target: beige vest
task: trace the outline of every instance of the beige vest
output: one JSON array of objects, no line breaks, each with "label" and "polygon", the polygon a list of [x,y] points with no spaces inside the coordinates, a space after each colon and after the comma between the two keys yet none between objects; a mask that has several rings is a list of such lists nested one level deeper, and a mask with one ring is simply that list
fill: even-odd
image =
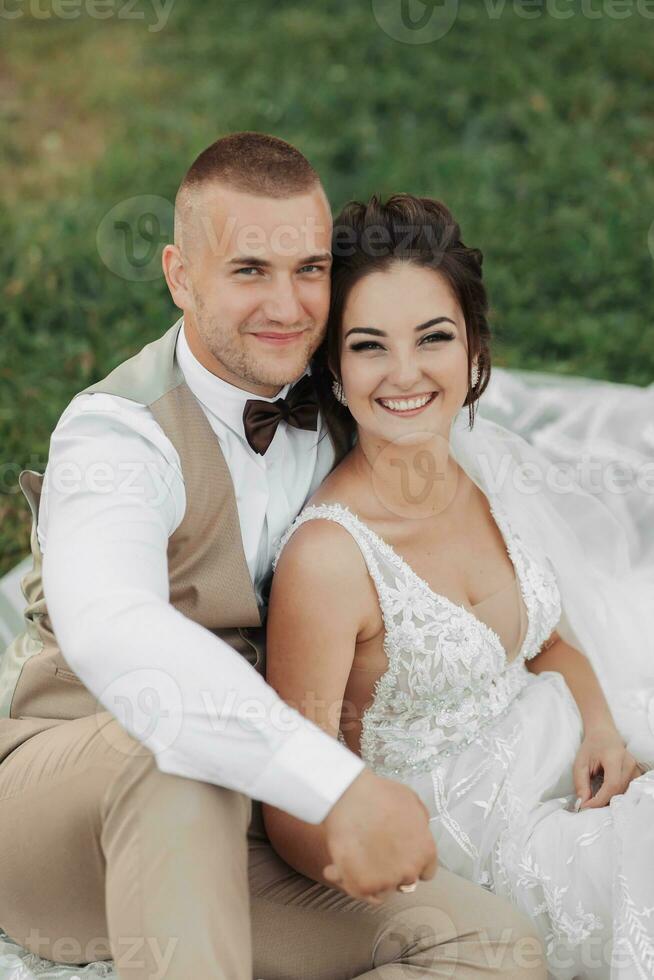
[{"label": "beige vest", "polygon": [[[175,343],[182,323],[181,319],[163,335],[82,393],[110,393],[147,405],[179,454],[186,493],[186,514],[167,544],[171,604],[186,616],[215,633],[243,655],[262,674],[265,669],[265,632],[244,553],[234,487],[220,445],[204,414],[184,380],[175,357]],[[0,663],[0,762],[30,736],[65,721],[105,710],[68,665],[53,634],[41,583],[41,555],[36,530],[43,475],[32,471],[23,471],[18,481],[32,511],[31,549],[34,565],[21,581],[27,603],[24,630],[10,645]]]}]

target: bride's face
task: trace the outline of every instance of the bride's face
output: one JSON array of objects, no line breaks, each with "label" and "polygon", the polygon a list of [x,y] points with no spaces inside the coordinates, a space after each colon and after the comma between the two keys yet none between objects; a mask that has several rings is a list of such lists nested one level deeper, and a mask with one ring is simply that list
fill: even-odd
[{"label": "bride's face", "polygon": [[352,288],[344,308],[341,338],[341,376],[350,411],[362,431],[385,442],[419,433],[428,437],[432,433],[448,439],[452,422],[465,401],[468,388],[467,339],[464,317],[446,279],[437,271],[407,262],[397,262],[387,270],[368,274]]}]

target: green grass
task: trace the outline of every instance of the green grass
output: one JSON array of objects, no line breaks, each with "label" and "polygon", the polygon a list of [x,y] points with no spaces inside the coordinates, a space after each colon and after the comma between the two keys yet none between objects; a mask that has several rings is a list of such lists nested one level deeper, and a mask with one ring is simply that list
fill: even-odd
[{"label": "green grass", "polygon": [[163,331],[176,315],[162,280],[127,282],[104,266],[95,243],[98,224],[115,203],[135,195],[156,194],[172,202],[179,179],[195,155],[217,136],[240,128],[273,132],[299,145],[321,172],[333,205],[372,193],[405,190],[443,198],[459,219],[465,243],[480,246],[493,310],[496,364],[647,384],[654,378],[652,274],[654,263],[647,239],[654,216],[654,22],[635,13],[624,19],[582,16],[580,3],[569,19],[552,18],[544,1],[534,20],[519,15],[539,8],[507,2],[500,17],[488,15],[501,4],[463,0],[451,31],[431,44],[406,44],[393,40],[377,25],[370,0],[219,0],[177,0],[166,27],[155,33],[149,0],[139,0],[145,20],[37,19],[30,16],[2,22],[1,117],[4,162],[0,209],[2,313],[0,359],[0,554],[0,574],[21,558],[28,548],[29,514],[15,481],[20,467],[45,468],[50,433],[71,396]]}]

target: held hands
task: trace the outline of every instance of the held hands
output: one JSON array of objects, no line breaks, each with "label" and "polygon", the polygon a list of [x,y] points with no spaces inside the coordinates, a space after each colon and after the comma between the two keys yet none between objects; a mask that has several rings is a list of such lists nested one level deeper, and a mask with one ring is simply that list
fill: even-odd
[{"label": "held hands", "polygon": [[[587,733],[581,745],[574,764],[573,774],[580,810],[607,806],[613,796],[624,793],[632,780],[642,774],[642,769],[628,751],[618,731],[612,725],[592,730]],[[601,784],[594,797],[590,783],[596,779],[601,779]]]},{"label": "held hands", "polygon": [[437,865],[436,849],[428,824],[428,811],[415,793],[398,782],[379,777],[365,769],[354,781],[334,806],[324,821],[327,845],[332,862],[322,870],[326,880],[341,888],[351,896],[377,906],[401,885],[433,878]]}]

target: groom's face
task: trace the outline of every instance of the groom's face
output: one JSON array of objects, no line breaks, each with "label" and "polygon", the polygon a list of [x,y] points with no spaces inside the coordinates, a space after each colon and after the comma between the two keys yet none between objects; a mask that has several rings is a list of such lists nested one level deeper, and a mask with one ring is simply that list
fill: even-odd
[{"label": "groom's face", "polygon": [[330,296],[331,236],[332,224],[329,205],[321,185],[286,199],[251,195],[220,184],[210,184],[193,191],[176,224],[176,245],[165,248],[164,267],[173,298],[185,314],[185,330],[193,353],[213,373],[239,387],[267,397],[273,397],[284,384],[294,381],[302,374],[324,335]]}]

